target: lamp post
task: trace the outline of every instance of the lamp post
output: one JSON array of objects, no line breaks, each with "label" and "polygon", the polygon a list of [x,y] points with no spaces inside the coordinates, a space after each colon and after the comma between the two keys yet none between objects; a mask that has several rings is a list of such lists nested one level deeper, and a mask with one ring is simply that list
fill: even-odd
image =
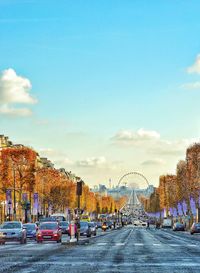
[{"label": "lamp post", "polygon": [[9,214],[8,212],[9,220],[10,222],[11,220],[11,216],[10,218],[11,214],[11,207],[12,203],[10,199],[8,202],[8,210]]},{"label": "lamp post", "polygon": [[16,220],[16,181],[15,172],[15,168],[13,164],[13,186],[14,196],[13,194],[14,200],[13,215],[14,220]]}]

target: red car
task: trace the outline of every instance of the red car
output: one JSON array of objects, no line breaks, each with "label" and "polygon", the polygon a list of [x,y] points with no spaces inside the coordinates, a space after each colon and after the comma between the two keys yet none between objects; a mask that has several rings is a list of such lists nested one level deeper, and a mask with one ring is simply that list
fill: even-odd
[{"label": "red car", "polygon": [[61,242],[62,236],[62,231],[57,222],[43,222],[45,223],[41,223],[38,229],[38,231],[36,237],[37,243],[41,243],[44,241],[56,241],[57,243]]}]

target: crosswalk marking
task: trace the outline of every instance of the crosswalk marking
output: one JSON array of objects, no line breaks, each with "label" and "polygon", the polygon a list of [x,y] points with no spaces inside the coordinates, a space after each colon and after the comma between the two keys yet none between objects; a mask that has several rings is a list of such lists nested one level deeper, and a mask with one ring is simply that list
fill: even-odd
[{"label": "crosswalk marking", "polygon": [[116,246],[120,246],[125,245],[125,243],[116,243]]},{"label": "crosswalk marking", "polygon": [[135,246],[143,246],[145,244],[141,243],[134,243]]},{"label": "crosswalk marking", "polygon": [[99,243],[96,245],[102,246],[107,245],[107,243],[101,242],[103,243]]}]

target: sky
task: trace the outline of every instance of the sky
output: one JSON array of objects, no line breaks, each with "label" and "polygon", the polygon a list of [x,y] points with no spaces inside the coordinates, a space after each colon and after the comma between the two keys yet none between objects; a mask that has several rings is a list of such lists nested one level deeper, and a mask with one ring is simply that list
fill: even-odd
[{"label": "sky", "polygon": [[[33,147],[41,156],[45,156],[54,162],[57,168],[63,167],[79,176],[91,187],[100,183],[109,186],[109,178],[115,186],[121,177],[128,172],[137,171],[142,173],[152,185],[158,186],[159,175],[176,172],[176,164],[181,159],[185,159],[186,148],[193,143],[199,141],[200,131],[200,35],[199,0],[175,0],[163,1],[153,0],[70,0],[0,0],[0,133],[8,136],[15,143],[20,143]],[[133,176],[130,180],[137,180]]]}]

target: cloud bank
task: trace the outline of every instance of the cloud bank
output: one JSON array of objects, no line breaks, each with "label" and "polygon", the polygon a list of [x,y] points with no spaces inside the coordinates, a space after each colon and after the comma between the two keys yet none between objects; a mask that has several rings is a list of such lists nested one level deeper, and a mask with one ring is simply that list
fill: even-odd
[{"label": "cloud bank", "polygon": [[17,73],[12,68],[5,70],[1,73],[0,78],[0,114],[18,116],[28,116],[32,114],[32,111],[27,107],[21,107],[21,103],[22,104],[28,105],[37,103],[37,101],[30,93],[32,86],[30,80],[24,77],[17,75]]}]

